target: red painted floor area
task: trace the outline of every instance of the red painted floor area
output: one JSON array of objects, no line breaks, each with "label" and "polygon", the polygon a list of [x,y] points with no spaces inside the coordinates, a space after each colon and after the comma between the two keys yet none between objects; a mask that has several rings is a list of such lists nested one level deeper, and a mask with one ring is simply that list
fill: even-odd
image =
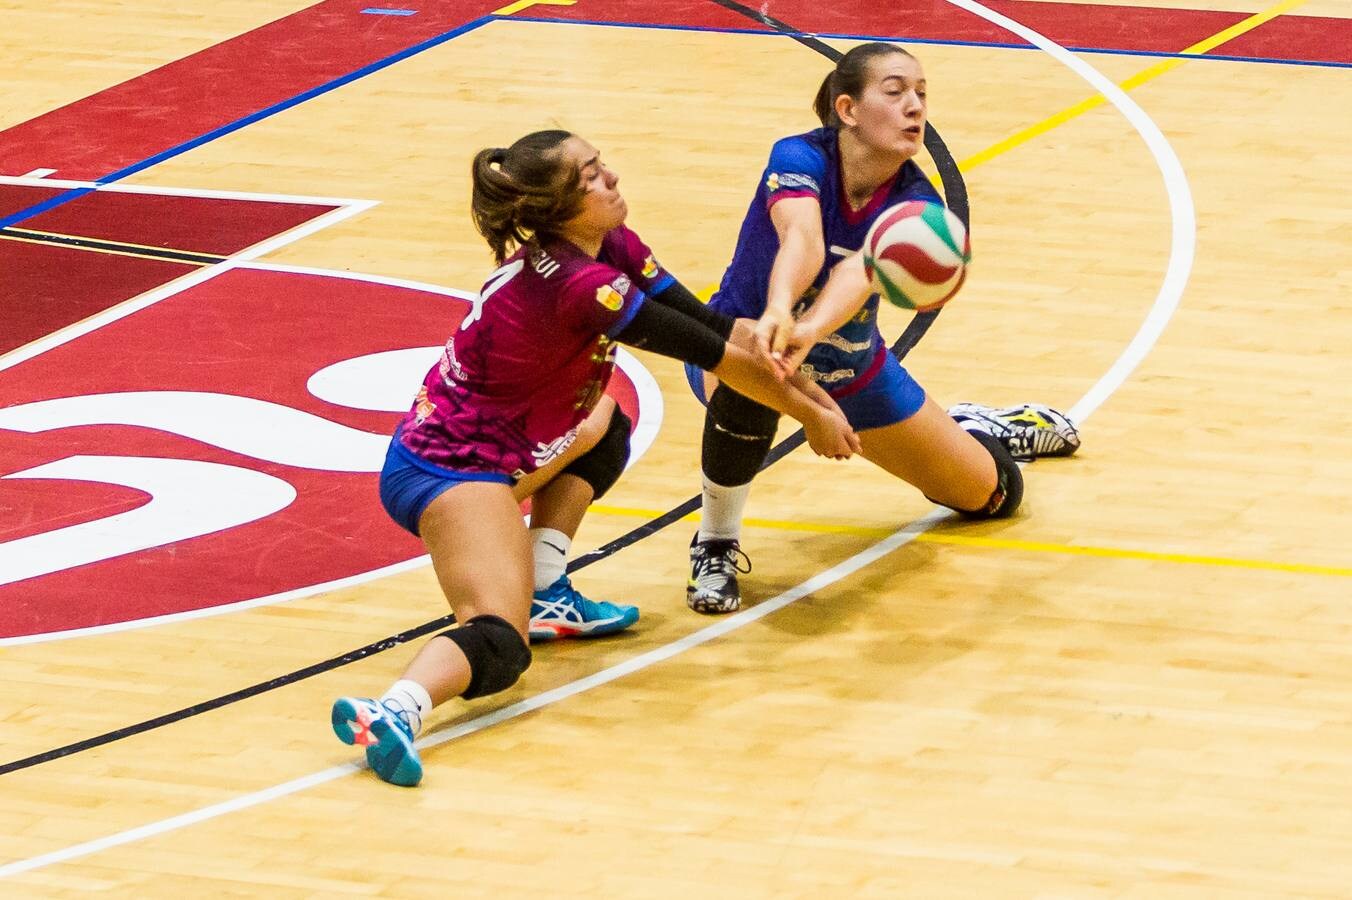
[{"label": "red painted floor area", "polygon": [[311,7],[33,119],[0,133],[1,174],[19,175],[37,168],[55,168],[57,178],[95,180],[473,21],[503,4],[492,0],[460,0],[410,3],[419,14],[405,17],[361,14],[361,10],[376,5],[367,0],[324,0]]},{"label": "red painted floor area", "polygon": [[[325,0],[311,7],[1,132],[0,151],[4,174],[19,174],[38,167],[55,168],[60,178],[98,179],[476,20],[499,6],[498,0],[454,0],[409,3],[416,16],[374,16],[361,13],[367,0]],[[1247,17],[1241,12],[1165,9],[1009,0],[990,0],[989,6],[1067,46],[1135,51],[1177,52]],[[942,0],[900,0],[882,5],[873,0],[755,0],[746,4],[805,32],[1016,44],[1022,43],[1009,33]],[[1352,20],[1281,16],[1213,52],[1229,55],[1248,55],[1283,60],[1352,64]],[[570,7],[537,5],[520,13],[529,17],[722,28],[765,28],[709,0],[586,0]]]},{"label": "red painted floor area", "polygon": [[84,196],[23,221],[19,227],[29,229],[215,255],[231,255],[337,208],[331,205],[101,191]]},{"label": "red painted floor area", "polygon": [[[468,309],[464,301],[419,290],[322,275],[235,269],[0,373],[0,396],[35,400],[136,391],[181,391],[250,398],[368,433],[381,445],[402,416],[398,413],[356,409],[319,400],[307,387],[313,373],[342,361],[392,350],[441,346]],[[233,528],[0,586],[0,637],[49,632],[211,607],[302,588],[411,559],[424,553],[420,542],[393,524],[380,505],[377,488],[378,454],[364,471],[335,471],[258,459],[175,433],[173,420],[157,428],[91,423],[31,434],[8,430],[0,444],[0,476],[70,457],[104,454],[212,462],[268,475],[292,485],[297,498],[277,513]],[[138,507],[149,499],[123,485],[0,479],[0,506],[13,512],[0,522],[0,543]],[[635,422],[640,418],[633,385],[617,370],[609,390]],[[234,433],[246,433],[256,426],[247,416],[226,423]],[[409,402],[418,383],[409,384]]]},{"label": "red painted floor area", "polygon": [[[986,6],[1070,48],[1176,53],[1249,17],[1243,12],[1149,8],[1073,3],[1050,3],[1027,0],[988,0]],[[1007,31],[942,0],[897,0],[882,5],[874,0],[838,0],[828,4],[810,0],[749,0],[742,4],[806,33],[863,35],[881,38],[960,41],[1017,45],[1025,43]],[[1224,55],[1248,55],[1278,60],[1352,63],[1352,20],[1281,16],[1213,52]],[[520,15],[551,19],[765,30],[765,26],[706,0],[592,0],[569,7],[537,6]]]},{"label": "red painted floor area", "polygon": [[[233,253],[333,210],[334,206],[98,191],[24,221],[20,228],[155,247],[222,255]],[[197,269],[197,264],[135,257],[18,240],[0,239],[0,323],[0,353],[8,352]],[[22,209],[53,194],[50,188],[0,185],[0,209]]]},{"label": "red painted floor area", "polygon": [[[119,257],[72,248],[0,239],[0,271],[5,274],[0,286],[0,353],[8,352],[197,269],[196,265],[156,260]],[[7,395],[6,404],[18,398],[20,394]]]}]

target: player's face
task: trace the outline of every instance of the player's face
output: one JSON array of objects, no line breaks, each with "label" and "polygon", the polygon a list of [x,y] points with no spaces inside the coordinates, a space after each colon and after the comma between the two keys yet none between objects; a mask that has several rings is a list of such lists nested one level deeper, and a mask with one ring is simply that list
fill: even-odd
[{"label": "player's face", "polygon": [[564,151],[571,163],[579,170],[582,186],[585,192],[582,208],[570,224],[598,232],[605,233],[623,224],[627,215],[627,204],[618,190],[618,176],[604,165],[597,150],[583,139],[573,135],[565,142]]},{"label": "player's face", "polygon": [[924,131],[927,119],[926,82],[922,68],[915,58],[897,52],[873,59],[870,64],[870,78],[862,94],[852,105],[858,135],[863,143],[882,152],[899,154],[908,159],[918,153],[923,145]]}]

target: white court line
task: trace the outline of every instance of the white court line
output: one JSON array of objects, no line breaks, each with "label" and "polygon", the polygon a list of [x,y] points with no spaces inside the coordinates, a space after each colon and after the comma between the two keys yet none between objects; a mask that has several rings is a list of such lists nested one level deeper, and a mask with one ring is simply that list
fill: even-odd
[{"label": "white court line", "polygon": [[[596,673],[472,719],[451,728],[427,735],[415,743],[420,750],[427,750],[518,717],[650,667],[727,634],[764,617],[855,572],[914,539],[919,534],[951,514],[946,510],[935,512],[776,597],[718,621],[698,631]],[[34,857],[0,866],[0,879],[124,845],[275,800],[349,775],[367,768],[364,764],[350,763],[325,769],[284,783],[152,823]]]},{"label": "white court line", "polygon": [[1048,54],[1083,78],[1119,110],[1143,138],[1163,176],[1168,197],[1172,228],[1169,260],[1164,278],[1146,318],[1127,347],[1109,369],[1067,413],[1075,422],[1083,422],[1123,383],[1151,350],[1176,310],[1191,272],[1196,248],[1196,217],[1190,188],[1180,160],[1155,122],[1119,86],[1088,63],[1039,33],[972,0],[945,0],[1023,38]]},{"label": "white court line", "polygon": [[[1171,250],[1165,279],[1144,322],[1123,353],[1073,409],[1076,418],[1082,422],[1128,377],[1157,339],[1182,297],[1195,253],[1195,211],[1182,165],[1156,124],[1128,95],[1095,69],[1041,35],[971,0],[946,0],[1023,37],[1086,79],[1120,110],[1143,137],[1163,175],[1173,218]],[[905,544],[951,514],[939,509],[787,592],[676,641],[594,674],[421,739],[416,745],[424,750],[484,729],[641,670],[749,624],[860,569]],[[280,798],[361,770],[359,765],[339,766],[214,805],[48,853],[0,866],[0,879],[158,835]]]},{"label": "white court line", "polygon": [[348,206],[372,202],[348,198],[337,198],[194,188],[166,187],[138,184],[100,184],[96,182],[64,179],[53,179],[33,174],[37,172],[55,173],[56,169],[39,169],[22,176],[12,176],[0,175],[0,183],[19,186],[54,187],[69,189],[90,189],[103,192],[158,195],[197,198],[268,202],[277,202],[302,205]]},{"label": "white court line", "polygon": [[[357,574],[262,597],[147,618],[60,631],[51,631],[0,639],[0,648],[107,634],[229,614],[347,588],[429,565],[432,558],[423,555]],[[231,268],[335,278],[391,286],[466,301],[475,299],[475,293],[426,282],[334,269],[323,269],[270,262],[247,262],[231,257],[229,265],[208,266],[211,272],[200,278],[181,278],[142,298],[146,303],[123,313],[127,315],[194,286]],[[618,346],[614,362],[633,385],[638,397],[638,422],[634,425],[628,468],[649,452],[664,417],[664,401],[656,380],[637,357]],[[328,217],[344,211],[337,209],[312,221],[314,232],[333,223]],[[342,219],[370,207],[373,201],[353,200],[357,212],[346,212]],[[283,232],[290,243],[301,237],[293,231]],[[64,343],[76,336],[58,332]],[[109,322],[99,322],[98,328]]]},{"label": "white court line", "polygon": [[[207,618],[267,606],[346,588],[429,565],[430,557],[423,555],[414,558],[343,578],[252,599],[170,614],[102,625],[0,639],[0,648],[99,635]],[[626,468],[638,462],[654,442],[664,417],[664,400],[655,379],[637,358],[623,348],[617,348],[616,364],[634,386],[638,397],[639,415],[631,440],[631,454]],[[468,302],[476,297],[476,293],[419,281],[339,270],[262,262],[248,262],[232,259],[230,268],[338,278],[403,288]],[[176,289],[156,298],[155,302],[200,283],[202,279],[190,282],[185,278],[170,284]],[[369,201],[351,201],[362,209],[369,208]],[[312,223],[322,223],[327,216],[321,216]],[[291,240],[299,238],[287,232]]]},{"label": "white court line", "polygon": [[58,171],[52,168],[37,168],[19,177],[23,178],[42,179]]}]

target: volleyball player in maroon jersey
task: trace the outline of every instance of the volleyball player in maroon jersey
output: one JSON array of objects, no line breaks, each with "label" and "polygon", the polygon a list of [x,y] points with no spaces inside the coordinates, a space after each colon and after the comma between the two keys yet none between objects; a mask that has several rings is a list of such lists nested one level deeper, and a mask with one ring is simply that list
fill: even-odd
[{"label": "volleyball player in maroon jersey", "polygon": [[[342,697],[332,706],[332,726],[343,743],[364,745],[369,764],[384,781],[415,785],[423,772],[413,741],[430,709],[456,696],[470,699],[510,688],[531,663],[528,636],[547,636],[551,628],[574,627],[601,634],[627,627],[637,618],[637,609],[589,601],[574,590],[564,574],[567,546],[588,504],[615,483],[628,457],[629,421],[603,392],[613,368],[614,344],[620,342],[676,358],[716,373],[720,381],[802,422],[815,453],[844,459],[860,448],[838,405],[806,379],[780,380],[766,359],[730,341],[734,320],[709,310],[659,265],[648,248],[624,223],[628,210],[615,177],[588,142],[565,131],[543,131],[526,136],[509,148],[480,151],[473,164],[472,216],[499,263],[424,383],[391,443],[381,478],[381,500],[395,521],[424,540],[440,584],[461,625],[429,640],[395,684],[378,700]],[[520,501],[532,499],[532,525],[563,541],[562,549],[535,546],[520,514]]]}]

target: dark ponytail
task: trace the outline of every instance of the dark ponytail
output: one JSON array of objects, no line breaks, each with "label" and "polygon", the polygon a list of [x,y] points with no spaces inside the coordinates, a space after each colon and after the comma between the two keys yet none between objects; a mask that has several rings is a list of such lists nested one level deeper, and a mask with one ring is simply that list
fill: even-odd
[{"label": "dark ponytail", "polygon": [[515,248],[555,233],[561,224],[576,215],[580,209],[584,192],[577,167],[565,162],[561,145],[572,135],[568,131],[548,130],[527,134],[508,148],[482,149],[474,158],[471,169],[472,185],[471,212],[476,228],[485,239],[500,264]]},{"label": "dark ponytail", "polygon": [[814,100],[813,109],[823,126],[839,128],[842,124],[835,110],[835,100],[843,94],[858,100],[868,82],[869,66],[873,59],[890,54],[912,55],[897,45],[881,42],[872,42],[855,46],[839,60],[835,68],[823,81]]}]

